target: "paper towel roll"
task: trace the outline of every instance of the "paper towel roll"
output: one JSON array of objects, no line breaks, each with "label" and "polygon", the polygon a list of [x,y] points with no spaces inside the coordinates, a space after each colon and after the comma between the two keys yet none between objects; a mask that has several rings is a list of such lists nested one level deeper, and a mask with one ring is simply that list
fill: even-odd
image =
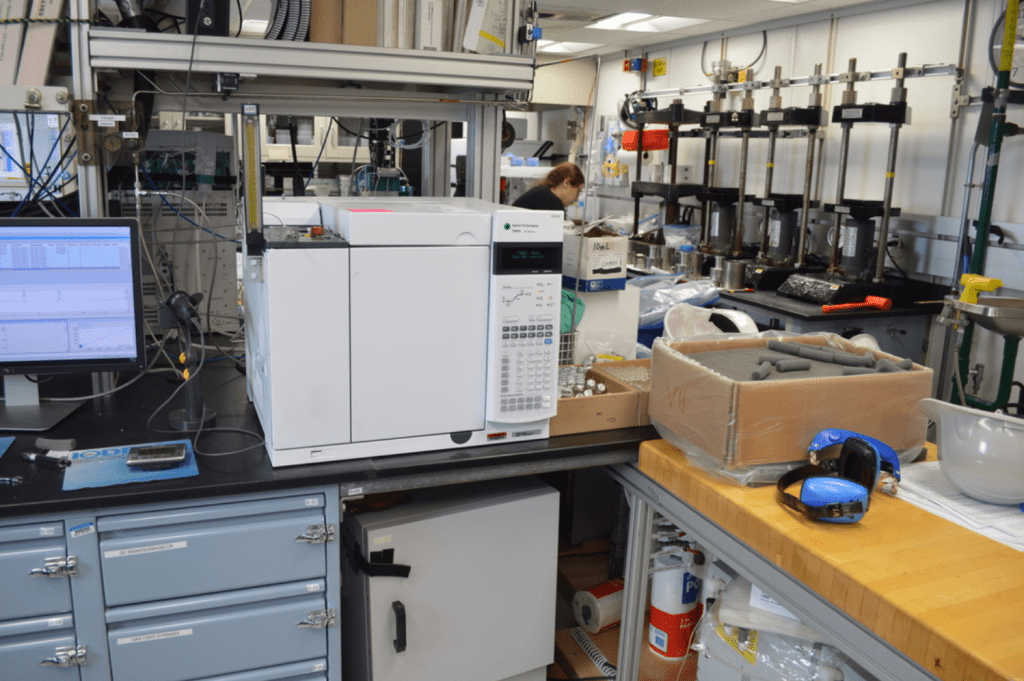
[{"label": "paper towel roll", "polygon": [[[636,167],[637,157],[637,152],[624,150],[620,149],[616,154],[616,159],[622,164],[632,167]],[[641,165],[646,166],[661,162],[661,151],[644,151],[642,155]]]},{"label": "paper towel roll", "polygon": [[591,633],[597,633],[616,625],[621,619],[621,615],[624,583],[622,579],[614,579],[586,590],[577,591],[572,602],[573,611],[576,620],[582,628]]}]

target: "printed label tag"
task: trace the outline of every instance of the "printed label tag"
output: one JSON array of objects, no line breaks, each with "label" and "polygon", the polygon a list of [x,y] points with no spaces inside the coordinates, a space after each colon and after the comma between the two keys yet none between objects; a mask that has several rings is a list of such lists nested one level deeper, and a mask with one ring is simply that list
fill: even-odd
[{"label": "printed label tag", "polygon": [[305,501],[305,507],[314,507],[319,506],[319,500],[316,498],[306,498]]},{"label": "printed label tag", "polygon": [[121,134],[124,139],[138,139],[140,135],[137,131],[126,131]]},{"label": "printed label tag", "polygon": [[124,557],[187,548],[187,541],[169,543],[128,549],[108,551],[104,552],[104,558],[110,558]]},{"label": "printed label tag", "polygon": [[320,588],[320,584],[314,583],[312,584],[307,584],[306,589],[307,593],[319,592]]},{"label": "printed label tag", "polygon": [[863,117],[863,108],[850,108],[848,109],[843,109],[841,116],[844,119],[859,119]]},{"label": "printed label tag", "polygon": [[116,127],[118,122],[122,122],[126,120],[126,115],[110,114],[93,114],[89,116],[89,120],[95,123],[97,127],[109,128]]},{"label": "printed label tag", "polygon": [[325,663],[318,663],[313,665],[313,669],[311,670],[314,672],[318,672],[323,671],[327,668]]},{"label": "printed label tag", "polygon": [[130,637],[120,638],[117,639],[117,644],[122,645],[149,642],[163,639],[190,636],[193,634],[193,629],[190,628],[156,633]]},{"label": "printed label tag", "polygon": [[749,602],[750,606],[762,610],[799,621],[799,618],[792,613],[755,585],[752,584]]},{"label": "printed label tag", "polygon": [[350,496],[354,496],[361,495],[363,492],[363,488],[359,487],[356,488],[350,488],[348,492],[349,497]]},{"label": "printed label tag", "polygon": [[48,626],[52,627],[63,626],[65,621],[64,618],[49,618],[48,621]]},{"label": "printed label tag", "polygon": [[90,534],[95,532],[95,524],[91,522],[70,528],[69,534],[72,538],[76,538]]},{"label": "printed label tag", "polygon": [[45,526],[40,528],[40,536],[55,536],[56,532],[56,528],[52,526]]}]

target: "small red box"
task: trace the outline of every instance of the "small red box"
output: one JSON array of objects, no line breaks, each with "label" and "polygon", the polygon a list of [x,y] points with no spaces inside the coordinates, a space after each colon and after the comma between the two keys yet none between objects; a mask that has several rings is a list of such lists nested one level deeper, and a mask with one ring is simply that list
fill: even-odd
[{"label": "small red box", "polygon": [[[643,131],[643,151],[666,150],[669,146],[669,131],[661,129]],[[638,131],[633,130],[631,131],[624,131],[622,139],[622,149],[629,151],[636,151],[637,147]]]}]

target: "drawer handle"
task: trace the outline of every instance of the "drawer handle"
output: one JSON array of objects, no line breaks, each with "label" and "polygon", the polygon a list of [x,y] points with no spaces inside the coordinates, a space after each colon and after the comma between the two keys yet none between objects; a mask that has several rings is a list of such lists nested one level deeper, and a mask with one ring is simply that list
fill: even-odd
[{"label": "drawer handle", "polygon": [[29,576],[43,576],[51,578],[62,578],[66,577],[77,576],[77,556],[69,556],[66,558],[61,557],[45,559],[44,568],[37,568],[30,570]]},{"label": "drawer handle", "polygon": [[80,666],[86,663],[86,646],[69,647],[56,647],[54,657],[46,659],[40,662],[40,666],[54,666],[63,667]]},{"label": "drawer handle", "polygon": [[395,614],[396,622],[396,638],[393,643],[396,652],[402,652],[406,650],[407,644],[406,615],[404,604],[399,601],[392,602],[392,608]]},{"label": "drawer handle", "polygon": [[307,619],[300,621],[296,626],[300,628],[321,629],[334,626],[336,622],[336,612],[334,608],[317,611],[308,611]]},{"label": "drawer handle", "polygon": [[300,535],[295,538],[295,542],[303,542],[311,544],[323,544],[333,542],[335,538],[335,526],[332,524],[324,524],[320,525],[313,525],[307,526],[305,533]]}]

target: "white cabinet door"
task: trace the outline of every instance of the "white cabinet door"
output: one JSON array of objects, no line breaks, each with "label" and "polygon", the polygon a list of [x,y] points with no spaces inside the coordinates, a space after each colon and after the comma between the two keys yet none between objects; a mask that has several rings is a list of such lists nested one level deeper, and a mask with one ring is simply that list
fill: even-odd
[{"label": "white cabinet door", "polygon": [[[393,564],[410,566],[408,577],[345,575],[346,635],[353,645],[343,653],[346,681],[417,681],[421,679],[443,679],[447,681],[498,681],[546,666],[554,660],[551,633],[554,627],[557,571],[558,493],[534,481],[530,487],[466,497],[423,502],[422,494],[383,520],[379,522],[369,513],[356,516],[362,555],[372,562],[381,562],[377,552],[393,549]],[[404,640],[404,649],[398,650],[395,642]]]}]

